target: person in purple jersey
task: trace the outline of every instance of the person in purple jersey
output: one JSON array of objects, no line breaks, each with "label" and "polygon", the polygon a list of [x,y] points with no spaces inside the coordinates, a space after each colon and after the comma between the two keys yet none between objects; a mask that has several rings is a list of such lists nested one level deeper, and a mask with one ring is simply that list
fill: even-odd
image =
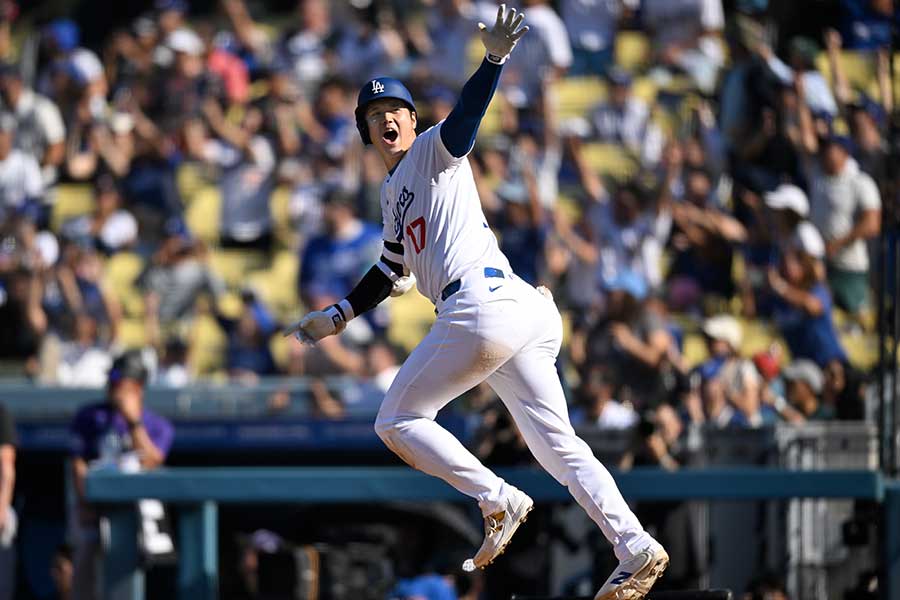
[{"label": "person in purple jersey", "polygon": [[70,427],[72,438],[72,475],[76,496],[73,533],[75,546],[73,596],[77,600],[96,598],[96,563],[99,549],[98,516],[85,497],[85,481],[90,465],[114,465],[124,470],[152,470],[163,464],[173,442],[174,428],[167,419],[144,407],[143,394],[148,375],[141,353],[137,350],[124,353],[115,360],[109,372],[106,400],[83,407],[76,414]]}]

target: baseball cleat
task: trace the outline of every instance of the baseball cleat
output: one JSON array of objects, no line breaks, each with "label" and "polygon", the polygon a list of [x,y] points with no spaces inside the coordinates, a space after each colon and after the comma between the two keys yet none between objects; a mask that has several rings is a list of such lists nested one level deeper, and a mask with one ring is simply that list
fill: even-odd
[{"label": "baseball cleat", "polygon": [[484,569],[503,553],[512,537],[520,525],[526,521],[528,513],[533,509],[534,504],[532,499],[523,492],[517,490],[506,500],[505,510],[489,515],[485,517],[485,538],[482,545],[474,557],[465,561],[462,568],[466,571],[472,571],[476,568]]},{"label": "baseball cleat", "polygon": [[618,567],[610,576],[595,596],[593,600],[639,600],[644,598],[669,564],[669,556],[662,546],[656,545],[641,551],[631,558],[620,563]]}]

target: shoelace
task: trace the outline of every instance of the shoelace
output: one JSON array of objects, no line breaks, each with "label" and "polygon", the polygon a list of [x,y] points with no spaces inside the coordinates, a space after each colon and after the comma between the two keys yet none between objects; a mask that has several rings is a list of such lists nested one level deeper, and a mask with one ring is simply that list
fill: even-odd
[{"label": "shoelace", "polygon": [[505,512],[501,512],[490,515],[486,518],[486,532],[488,537],[501,532],[503,527],[503,520],[505,517]]}]

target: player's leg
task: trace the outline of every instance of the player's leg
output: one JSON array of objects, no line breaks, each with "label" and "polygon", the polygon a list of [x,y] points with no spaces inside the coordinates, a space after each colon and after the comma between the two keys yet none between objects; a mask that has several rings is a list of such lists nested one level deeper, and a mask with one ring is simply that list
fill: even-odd
[{"label": "player's leg", "polygon": [[434,420],[439,410],[452,400],[479,383],[510,355],[511,350],[497,345],[488,346],[483,339],[464,328],[440,319],[405,361],[386,394],[376,419],[375,428],[379,436],[392,451],[414,468],[442,479],[464,494],[477,500],[484,515],[490,515],[500,510],[514,489],[487,468],[450,433]]},{"label": "player's leg", "polygon": [[597,594],[596,599],[643,597],[668,564],[668,556],[662,548],[644,529],[625,501],[608,470],[598,461],[586,443],[577,436],[569,421],[566,402],[555,368],[555,360],[559,343],[550,336],[546,340],[524,348],[487,379],[506,405],[530,449],[541,464],[552,476],[569,489],[571,494],[597,524],[613,546],[620,565]]}]

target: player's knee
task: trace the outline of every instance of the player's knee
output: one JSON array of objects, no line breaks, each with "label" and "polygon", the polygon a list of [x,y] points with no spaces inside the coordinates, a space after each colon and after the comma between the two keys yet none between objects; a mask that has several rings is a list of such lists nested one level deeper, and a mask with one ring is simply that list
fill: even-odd
[{"label": "player's knee", "polygon": [[378,436],[388,447],[392,447],[392,438],[399,434],[399,421],[394,415],[384,415],[379,413],[376,419],[374,426],[375,431]]}]

